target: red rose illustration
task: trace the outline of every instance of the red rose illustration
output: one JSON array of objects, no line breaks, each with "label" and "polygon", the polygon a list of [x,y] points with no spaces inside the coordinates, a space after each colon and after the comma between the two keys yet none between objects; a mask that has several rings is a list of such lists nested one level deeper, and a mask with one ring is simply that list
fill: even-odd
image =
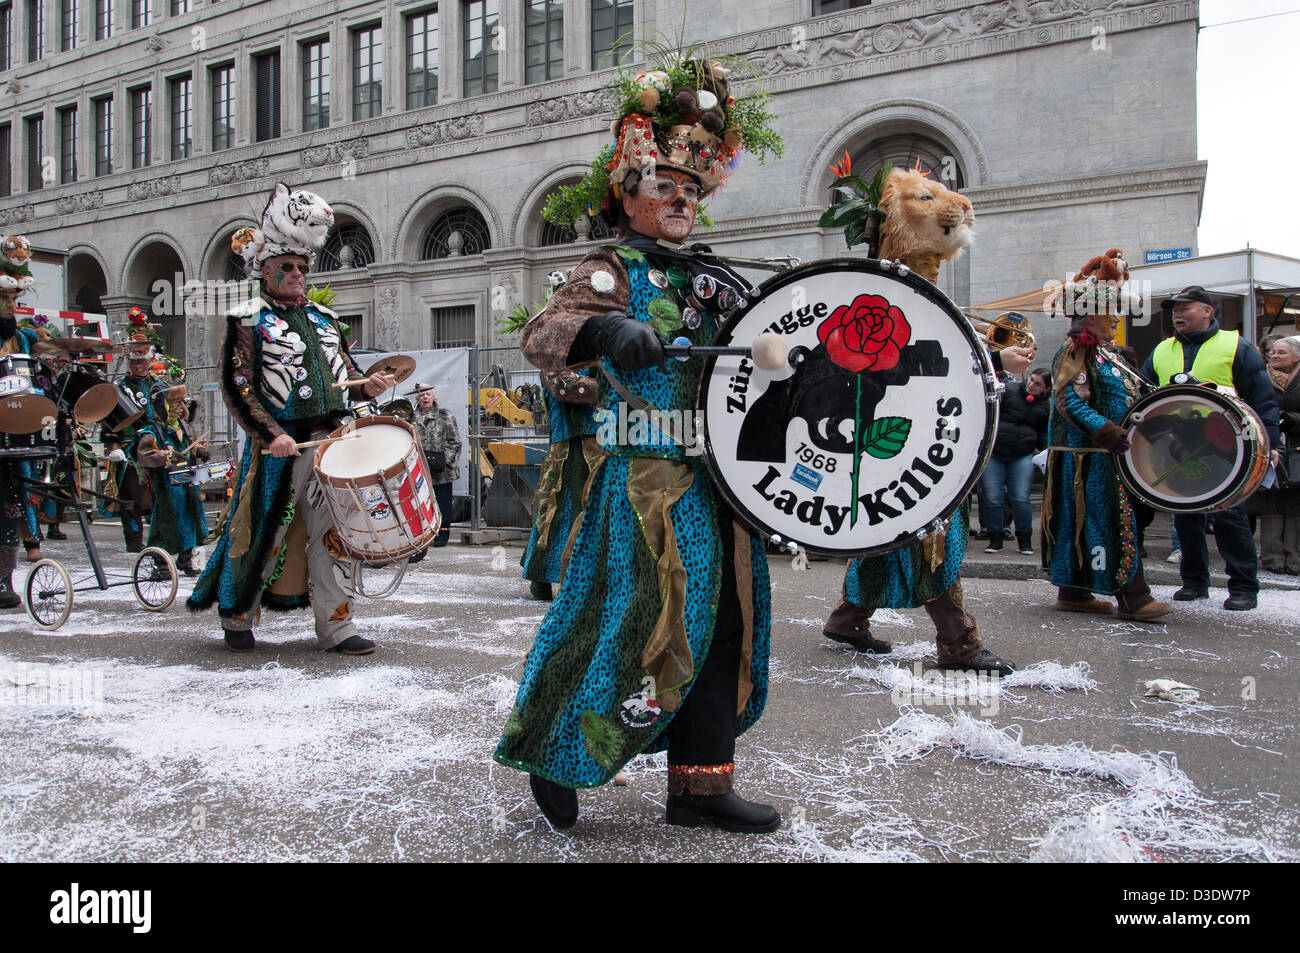
[{"label": "red rose illustration", "polygon": [[895,367],[899,361],[901,349],[909,343],[911,329],[901,309],[891,305],[883,296],[864,294],[856,297],[852,304],[839,307],[818,327],[818,336],[834,363],[854,373],[870,370],[881,371]]},{"label": "red rose illustration", "polygon": [[1205,436],[1217,451],[1226,452],[1232,450],[1236,444],[1236,435],[1230,422],[1220,413],[1215,412],[1205,419],[1204,426]]}]

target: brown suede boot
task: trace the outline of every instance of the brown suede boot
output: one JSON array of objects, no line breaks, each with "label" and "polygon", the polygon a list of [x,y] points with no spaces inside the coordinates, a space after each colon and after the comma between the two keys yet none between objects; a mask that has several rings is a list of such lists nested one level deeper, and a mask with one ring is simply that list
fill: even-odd
[{"label": "brown suede boot", "polygon": [[1013,663],[995,656],[983,647],[974,618],[965,612],[961,582],[958,578],[945,594],[925,604],[925,609],[935,624],[938,661],[938,668],[949,670],[995,671],[1002,675],[1009,675],[1016,669]]},{"label": "brown suede boot", "polygon": [[845,599],[832,613],[825,623],[823,634],[829,639],[852,646],[856,651],[878,654],[888,654],[892,649],[891,643],[873,638],[869,630],[869,622],[873,609],[859,607]]}]

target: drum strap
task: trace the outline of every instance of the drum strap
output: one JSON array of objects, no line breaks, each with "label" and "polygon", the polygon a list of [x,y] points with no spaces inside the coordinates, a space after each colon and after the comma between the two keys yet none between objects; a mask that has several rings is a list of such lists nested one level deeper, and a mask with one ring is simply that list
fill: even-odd
[{"label": "drum strap", "polygon": [[645,411],[651,408],[651,404],[628,391],[617,379],[602,367],[602,373],[618,395],[634,410]]}]

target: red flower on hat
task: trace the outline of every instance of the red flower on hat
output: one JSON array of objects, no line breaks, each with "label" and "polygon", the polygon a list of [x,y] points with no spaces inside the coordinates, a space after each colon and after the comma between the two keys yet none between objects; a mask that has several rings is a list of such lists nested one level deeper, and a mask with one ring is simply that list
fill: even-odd
[{"label": "red flower on hat", "polygon": [[864,294],[856,297],[852,304],[839,307],[818,327],[818,336],[834,363],[854,373],[889,370],[898,364],[902,349],[910,341],[911,329],[902,310],[878,295]]}]

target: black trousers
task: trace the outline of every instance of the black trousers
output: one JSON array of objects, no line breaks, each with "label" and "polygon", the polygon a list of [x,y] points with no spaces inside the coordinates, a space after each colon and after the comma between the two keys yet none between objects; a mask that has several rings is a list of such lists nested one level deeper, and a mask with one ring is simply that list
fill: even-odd
[{"label": "black trousers", "polygon": [[445,542],[449,539],[452,514],[452,507],[453,495],[451,482],[433,485],[435,499],[440,515],[441,522],[439,531],[436,538]]},{"label": "black trousers", "polygon": [[713,638],[702,668],[684,702],[667,728],[669,765],[718,765],[730,763],[734,760],[740,656],[743,643],[743,620],[737,595],[734,554],[735,537],[732,513],[727,509],[719,507],[719,522],[723,556],[721,588]]},{"label": "black trousers", "polygon": [[[1258,590],[1258,554],[1248,518],[1243,509],[1239,507],[1213,513],[1214,533],[1219,550],[1225,561],[1229,579],[1228,588],[1231,595],[1257,596]],[[1184,585],[1203,590],[1209,588],[1210,578],[1209,555],[1206,534],[1207,514],[1177,514],[1173,520],[1179,537],[1182,553],[1180,572]]]},{"label": "black trousers", "polygon": [[129,545],[142,543],[143,534],[143,504],[146,486],[139,478],[135,466],[129,463],[123,465],[124,469],[119,482],[118,495],[126,504],[119,508],[125,543]]}]

